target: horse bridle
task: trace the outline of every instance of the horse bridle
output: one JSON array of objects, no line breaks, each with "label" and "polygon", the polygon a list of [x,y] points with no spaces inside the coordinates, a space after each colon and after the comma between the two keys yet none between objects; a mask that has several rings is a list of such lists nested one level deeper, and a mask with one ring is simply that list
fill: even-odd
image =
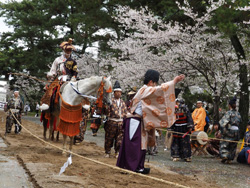
[{"label": "horse bridle", "polygon": [[[102,103],[106,105],[107,103],[107,93],[113,92],[112,91],[111,87],[107,90],[106,91],[104,87],[104,83],[105,82],[101,81],[98,91],[98,92],[97,96],[98,95],[100,91],[99,91],[101,88],[102,86],[102,92],[101,92],[99,97],[102,97]],[[71,82],[70,84],[73,90],[79,95],[83,97],[91,99],[97,100],[99,99],[93,96],[86,95],[79,92],[78,85],[78,81],[76,84],[76,88]],[[104,78],[105,80],[105,77]]]}]

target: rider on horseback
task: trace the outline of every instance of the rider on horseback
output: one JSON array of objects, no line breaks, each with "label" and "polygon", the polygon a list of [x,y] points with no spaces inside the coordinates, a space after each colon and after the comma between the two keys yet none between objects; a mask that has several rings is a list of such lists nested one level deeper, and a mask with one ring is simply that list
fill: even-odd
[{"label": "rider on horseback", "polygon": [[52,65],[50,70],[47,74],[47,78],[52,82],[49,86],[46,86],[46,92],[42,98],[41,100],[42,104],[40,107],[41,110],[45,110],[49,109],[52,94],[55,92],[55,88],[60,85],[59,84],[59,80],[61,83],[68,80],[72,81],[76,81],[77,71],[77,65],[76,61],[71,58],[72,49],[73,50],[75,50],[75,48],[72,44],[73,39],[69,38],[68,42],[62,42],[59,47],[63,49],[63,53],[61,56],[56,58]]}]

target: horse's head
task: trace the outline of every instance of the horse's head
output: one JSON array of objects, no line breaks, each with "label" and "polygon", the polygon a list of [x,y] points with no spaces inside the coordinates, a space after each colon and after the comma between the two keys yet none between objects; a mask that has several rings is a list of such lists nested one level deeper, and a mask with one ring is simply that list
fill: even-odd
[{"label": "horse's head", "polygon": [[112,104],[112,88],[111,77],[107,77],[109,78],[103,78],[103,80],[102,80],[104,84],[103,100],[104,104],[107,104],[108,106]]}]

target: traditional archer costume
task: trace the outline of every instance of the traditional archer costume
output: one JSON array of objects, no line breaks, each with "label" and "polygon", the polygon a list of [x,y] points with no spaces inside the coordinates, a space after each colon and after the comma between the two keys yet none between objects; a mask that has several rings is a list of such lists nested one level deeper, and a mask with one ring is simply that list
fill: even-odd
[{"label": "traditional archer costume", "polygon": [[[115,153],[115,156],[118,157],[118,154],[123,137],[123,128],[122,130],[123,118],[126,116],[127,112],[127,108],[125,103],[121,98],[117,98],[113,97],[112,99],[112,103],[109,109],[108,116],[108,121],[106,122],[104,127],[105,131],[105,149],[106,157],[109,157],[111,152],[111,148],[112,148],[114,144]],[[113,88],[114,93],[118,91],[122,92],[122,90],[119,82],[117,81],[116,81]]]},{"label": "traditional archer costume", "polygon": [[92,131],[92,136],[97,136],[97,133],[101,125],[102,121],[101,114],[101,110],[103,110],[97,107],[99,106],[95,105],[91,108],[91,116],[93,119],[92,118],[90,127]]},{"label": "traditional archer costume", "polygon": [[[59,88],[61,83],[69,80],[74,81],[76,80],[77,72],[77,65],[76,61],[72,59],[71,55],[71,51],[76,49],[75,48],[72,44],[72,39],[68,39],[70,41],[61,43],[60,48],[62,48],[64,52],[61,56],[56,58],[52,65],[50,70],[47,75],[47,77],[51,79],[52,83],[48,86],[46,86],[46,91],[44,95],[41,100],[42,104],[40,107],[41,110],[46,110],[49,108],[52,101],[51,96],[57,92],[59,92]],[[58,97],[58,94],[57,93],[57,97]]]},{"label": "traditional archer costume", "polygon": [[152,87],[147,85],[151,82],[157,83],[159,79],[159,72],[152,70],[148,70],[145,75],[144,84],[148,84],[142,87],[137,93],[133,99],[131,109],[131,114],[128,114],[123,124],[124,130],[124,136],[121,147],[119,155],[117,162],[117,166],[133,171],[146,174],[151,170],[148,168],[144,168],[144,164],[147,146],[153,147],[155,144],[155,128],[165,128],[171,126],[175,121],[175,113],[174,115],[175,105],[174,81],[164,83],[160,86]]},{"label": "traditional archer costume", "polygon": [[[6,133],[10,133],[12,128],[12,125],[15,124],[15,132],[16,134],[20,133],[22,128],[18,123],[17,121],[19,121],[20,124],[21,122],[21,114],[23,110],[23,103],[19,95],[19,91],[17,90],[14,91],[14,96],[8,101],[7,106],[7,111],[8,109],[6,120]],[[10,109],[12,112],[12,113],[9,111]]]},{"label": "traditional archer costume", "polygon": [[[173,161],[178,161],[179,159],[183,159],[188,162],[191,162],[191,150],[190,135],[188,135],[192,132],[190,132],[193,128],[193,122],[190,111],[189,110],[187,106],[185,105],[183,100],[176,99],[176,108],[175,106],[176,122],[172,125],[171,129],[176,133],[173,133],[173,140],[171,146],[171,156],[173,159]],[[184,134],[179,134],[175,132],[183,133]]]}]

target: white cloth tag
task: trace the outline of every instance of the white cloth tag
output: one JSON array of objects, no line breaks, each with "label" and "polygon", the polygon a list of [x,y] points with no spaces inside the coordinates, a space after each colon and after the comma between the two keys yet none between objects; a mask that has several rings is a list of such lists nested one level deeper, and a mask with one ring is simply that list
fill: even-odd
[{"label": "white cloth tag", "polygon": [[129,135],[130,141],[132,139],[139,125],[140,121],[139,121],[135,119],[131,118],[130,120]]},{"label": "white cloth tag", "polygon": [[71,155],[70,155],[67,160],[61,168],[59,174],[60,175],[65,171],[68,166],[72,164],[72,159]]},{"label": "white cloth tag", "polygon": [[67,81],[67,77],[69,76],[66,75],[62,75],[58,77],[59,80],[63,79],[61,80],[65,82]]},{"label": "white cloth tag", "polygon": [[70,155],[68,159],[68,162],[70,166],[72,163],[72,156]]}]

